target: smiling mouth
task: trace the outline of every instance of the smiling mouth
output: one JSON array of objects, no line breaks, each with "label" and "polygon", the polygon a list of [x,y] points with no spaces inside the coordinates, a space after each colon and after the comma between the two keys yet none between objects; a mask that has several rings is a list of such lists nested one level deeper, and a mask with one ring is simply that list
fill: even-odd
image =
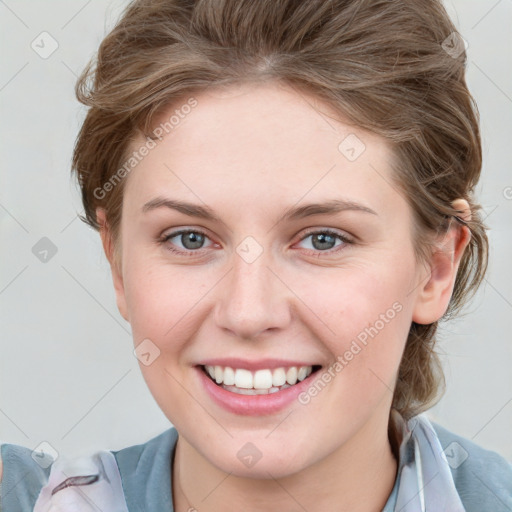
[{"label": "smiling mouth", "polygon": [[216,384],[226,390],[235,393],[245,395],[262,395],[276,393],[282,390],[292,387],[301,382],[320,369],[321,365],[283,367],[272,369],[261,369],[254,372],[246,369],[237,368],[233,368],[226,366],[217,366],[203,365],[202,368],[206,375]]}]

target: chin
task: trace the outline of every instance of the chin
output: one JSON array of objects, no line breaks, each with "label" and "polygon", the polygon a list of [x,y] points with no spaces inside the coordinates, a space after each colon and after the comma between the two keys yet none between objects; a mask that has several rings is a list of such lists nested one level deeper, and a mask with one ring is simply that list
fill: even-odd
[{"label": "chin", "polygon": [[[262,436],[257,438],[248,431],[247,435],[238,432],[234,439],[224,440],[216,446],[209,444],[204,444],[203,440],[196,444],[196,448],[208,462],[220,470],[233,476],[244,478],[263,479],[288,477],[303,470],[317,461],[322,456],[317,451],[309,456],[304,449],[315,450],[310,442],[302,440],[300,436],[295,437],[293,446],[285,444],[290,442],[290,435],[279,436],[275,431],[268,440]],[[265,432],[266,437],[269,432]]]}]

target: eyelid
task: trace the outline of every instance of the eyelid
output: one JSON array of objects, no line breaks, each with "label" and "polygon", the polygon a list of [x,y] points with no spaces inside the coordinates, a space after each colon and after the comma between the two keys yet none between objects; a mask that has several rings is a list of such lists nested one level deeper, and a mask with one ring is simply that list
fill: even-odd
[{"label": "eyelid", "polygon": [[313,234],[325,233],[337,236],[346,241],[354,242],[354,238],[345,232],[343,231],[332,228],[321,228],[314,227],[316,228],[309,228],[304,232],[302,234],[300,239],[301,241],[305,238]]},{"label": "eyelid", "polygon": [[194,233],[198,233],[210,239],[210,236],[204,230],[197,228],[179,228],[173,231],[165,232],[159,237],[162,240],[168,240],[175,237],[179,235],[193,232]]}]

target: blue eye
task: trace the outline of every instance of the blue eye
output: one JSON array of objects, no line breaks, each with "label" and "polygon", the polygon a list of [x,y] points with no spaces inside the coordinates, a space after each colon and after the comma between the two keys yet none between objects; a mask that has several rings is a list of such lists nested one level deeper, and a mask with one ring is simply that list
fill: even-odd
[{"label": "blue eye", "polygon": [[[182,255],[192,255],[195,253],[200,253],[202,249],[210,248],[214,244],[204,232],[198,230],[184,229],[166,234],[160,239],[160,243],[164,244],[168,250],[174,253]],[[304,248],[317,254],[336,252],[349,244],[353,244],[353,241],[344,235],[335,231],[325,229],[310,232],[301,238],[300,243],[302,243],[309,239],[308,247]],[[205,245],[208,241],[209,245]]]},{"label": "blue eye", "polygon": [[310,239],[308,250],[312,250],[316,252],[327,252],[337,247],[338,247],[353,243],[349,238],[337,232],[330,230],[322,230],[309,233],[301,239],[301,242]]},{"label": "blue eye", "polygon": [[[164,235],[161,241],[163,243],[171,242],[171,245],[178,246],[178,250],[173,248],[168,248],[173,252],[183,253],[192,252],[205,248],[204,246],[205,240],[209,240],[206,234],[200,231],[194,230],[181,230]],[[178,239],[175,242],[174,239]],[[181,244],[181,249],[179,245],[179,244]]]}]

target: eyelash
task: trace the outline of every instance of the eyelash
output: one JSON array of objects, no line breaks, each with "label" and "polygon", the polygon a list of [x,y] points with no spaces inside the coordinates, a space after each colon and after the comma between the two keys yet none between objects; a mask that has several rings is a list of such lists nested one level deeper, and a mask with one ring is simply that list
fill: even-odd
[{"label": "eyelash", "polygon": [[[336,231],[327,228],[325,229],[308,231],[299,241],[300,242],[315,234],[326,234],[334,237],[340,240],[342,243],[334,248],[324,251],[320,250],[308,249],[308,252],[312,251],[315,256],[319,257],[323,254],[331,255],[342,250],[347,246],[355,243],[352,239]],[[208,235],[199,229],[183,229],[163,235],[158,241],[162,245],[166,244],[171,239],[183,234],[194,233],[199,234],[209,239]],[[187,256],[195,256],[203,250],[203,247],[196,250],[178,250],[168,245],[166,249],[175,254]]]}]

